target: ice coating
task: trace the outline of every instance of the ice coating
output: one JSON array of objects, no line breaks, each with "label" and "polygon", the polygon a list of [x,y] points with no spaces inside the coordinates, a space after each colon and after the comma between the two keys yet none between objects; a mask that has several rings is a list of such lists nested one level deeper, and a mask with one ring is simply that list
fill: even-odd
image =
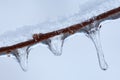
[{"label": "ice coating", "polygon": [[30,51],[29,47],[23,47],[25,48],[21,48],[14,51],[12,51],[13,56],[16,56],[14,57],[18,60],[17,61],[22,69],[23,71],[27,71],[28,69],[28,55]]},{"label": "ice coating", "polygon": [[93,22],[95,23],[88,25],[90,26],[86,26],[83,30],[87,37],[91,39],[94,44],[95,48],[96,48],[97,54],[98,59],[100,68],[103,70],[107,70],[108,66],[105,60],[102,48],[100,38],[100,29],[101,25],[100,27],[100,22]]},{"label": "ice coating", "polygon": [[62,51],[65,38],[66,38],[70,35],[62,34],[57,36],[56,36],[42,42],[44,44],[48,45],[48,47],[52,53],[56,56],[58,56],[62,55]]},{"label": "ice coating", "polygon": [[102,70],[107,70],[108,68],[108,66],[105,60],[103,52],[101,45],[100,39],[99,36],[99,30],[95,30],[97,31],[94,33],[89,34],[89,36],[93,42],[97,51],[97,54],[100,67]]},{"label": "ice coating", "polygon": [[97,0],[93,0],[91,1],[87,1],[83,4],[80,5],[80,11],[79,9],[78,13],[75,14],[68,17],[64,17],[55,21],[47,21],[43,23],[41,23],[37,25],[24,26],[20,28],[15,29],[17,30],[10,31],[6,31],[6,33],[0,35],[0,47],[7,46],[22,42],[27,40],[32,39],[32,35],[35,33],[45,33],[60,29],[70,26],[74,24],[76,24],[88,19],[94,16],[96,16],[100,14],[110,10],[116,8],[120,6],[120,0],[111,0],[107,1],[105,0],[101,0],[95,1]]}]

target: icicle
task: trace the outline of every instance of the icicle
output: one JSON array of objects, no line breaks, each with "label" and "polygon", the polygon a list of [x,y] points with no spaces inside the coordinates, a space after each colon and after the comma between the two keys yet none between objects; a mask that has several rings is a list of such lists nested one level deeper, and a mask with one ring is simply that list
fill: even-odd
[{"label": "icicle", "polygon": [[12,53],[16,58],[19,64],[23,71],[27,71],[28,67],[28,55],[30,51],[29,47],[23,47],[25,48],[21,48],[14,51],[12,51]]},{"label": "icicle", "polygon": [[56,36],[42,42],[43,43],[47,45],[48,45],[48,47],[52,52],[54,55],[59,56],[62,54],[62,51],[64,40],[68,35],[62,34],[57,36]]},{"label": "icicle", "polygon": [[102,27],[98,25],[100,24],[96,22],[97,23],[94,23],[86,27],[85,30],[88,38],[89,37],[91,39],[94,44],[97,51],[97,54],[100,67],[102,70],[107,70],[108,66],[105,60],[104,55],[102,50],[102,46],[101,45],[99,31],[100,33],[100,27]]}]

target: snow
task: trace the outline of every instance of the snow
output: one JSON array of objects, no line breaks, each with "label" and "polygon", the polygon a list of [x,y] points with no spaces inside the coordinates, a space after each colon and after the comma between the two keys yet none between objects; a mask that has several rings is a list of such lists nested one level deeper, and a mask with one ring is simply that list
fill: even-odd
[{"label": "snow", "polygon": [[[0,39],[1,40],[0,45],[1,47],[6,46],[7,46],[17,43],[31,39],[32,39],[32,35],[35,33],[45,33],[60,29],[70,26],[74,24],[76,24],[88,19],[94,16],[96,16],[102,13],[118,7],[119,7],[120,3],[120,0],[114,0],[106,1],[102,0],[96,1],[97,0],[93,0],[91,1],[87,1],[84,3],[79,5],[80,9],[78,12],[73,15],[69,16],[65,17],[67,16],[62,17],[61,19],[55,20],[49,20],[42,23],[39,23],[35,25],[31,25],[23,26],[19,28],[13,29],[15,30],[9,30],[11,31],[7,30],[6,32],[2,33],[1,32]],[[90,5],[87,5],[88,4]],[[94,5],[95,4],[97,5]]]},{"label": "snow", "polygon": [[[118,62],[120,58],[119,57],[119,34],[120,30],[119,25],[120,19],[117,20],[111,21],[109,21],[106,25],[106,21],[102,26],[103,26],[102,31],[102,38],[104,46],[105,54],[108,64],[110,64],[110,68],[106,71],[104,72],[98,68],[98,61],[93,57],[95,57],[94,52],[95,54],[94,49],[91,43],[87,39],[82,36],[82,39],[79,34],[78,36],[77,34],[71,36],[70,40],[66,41],[64,47],[63,46],[64,38],[60,38],[64,36],[65,35],[59,35],[51,38],[47,40],[47,44],[49,48],[52,47],[51,52],[52,50],[55,55],[61,55],[61,51],[62,47],[64,48],[62,57],[55,57],[52,55],[47,53],[50,53],[47,49],[39,46],[35,48],[32,49],[29,56],[29,71],[25,73],[20,69],[19,68],[15,61],[12,60],[11,57],[4,58],[0,57],[0,65],[1,65],[0,69],[1,79],[4,80],[19,80],[27,80],[25,79],[34,80],[32,79],[39,80],[70,80],[81,80],[79,79],[86,80],[107,80],[105,79],[111,80],[115,79],[118,80],[120,79],[119,74],[120,73],[119,66],[120,66]],[[32,34],[37,33],[44,33],[60,29],[74,24],[79,23],[87,19],[117,7],[120,5],[119,0],[112,0],[108,1],[104,0],[97,0],[99,1],[94,0],[88,1],[90,0],[82,0],[84,1],[79,0],[79,4],[80,9],[78,11],[76,8],[72,9],[73,6],[70,4],[74,3],[78,4],[77,0],[71,0],[69,5],[72,7],[69,9],[71,11],[76,11],[71,13],[73,14],[68,16],[64,14],[63,15],[59,20],[59,18],[53,19],[54,13],[51,18],[46,18],[50,20],[41,23],[35,24],[37,20],[33,20],[33,25],[29,19],[28,18],[28,22],[32,25],[27,25],[26,23],[20,24],[19,25],[19,21],[14,21],[16,20],[12,18],[12,16],[10,20],[15,24],[18,24],[20,27],[21,28],[17,28],[18,26],[14,26],[14,29],[12,29],[11,25],[9,25],[10,22],[5,21],[2,17],[4,23],[8,25],[7,30],[6,29],[4,34],[3,32],[6,27],[1,26],[0,29],[1,30],[0,35],[1,33],[0,40],[0,47],[14,44],[20,42],[25,41],[32,38]],[[17,49],[14,53],[14,50],[12,54],[16,57],[17,61],[23,70],[26,71],[28,66],[27,65],[27,59],[29,51],[27,51],[28,48],[24,47],[26,48]],[[100,53],[98,51],[98,56],[101,62],[100,67],[103,69],[107,69],[106,63],[104,59],[104,56],[101,50],[100,42],[98,38],[99,35],[88,34],[88,35],[93,41],[97,47],[96,48]],[[94,26],[90,27],[90,24],[89,27],[91,34],[92,33],[90,28],[95,31]],[[23,2],[30,4],[29,3],[30,0],[29,1],[23,0]],[[25,15],[23,20],[21,17],[21,21],[25,21]],[[58,2],[63,2],[57,0],[53,0],[53,1]],[[14,1],[18,3],[22,1],[22,0],[20,1]],[[11,16],[2,16],[6,18]],[[18,5],[12,3],[11,5]],[[31,7],[27,5],[27,8],[28,6],[31,10]],[[63,0],[64,3],[67,0]],[[62,6],[63,9],[66,6]],[[9,1],[8,2],[8,3],[12,1],[13,0]],[[97,23],[93,23],[93,26],[95,24]],[[0,3],[1,4],[0,6],[4,4]],[[3,23],[1,22],[0,26]],[[98,37],[95,39],[92,38]],[[47,2],[51,2],[51,0]],[[19,9],[17,11],[21,12],[19,10]],[[38,15],[36,16],[40,18]],[[37,1],[35,0],[32,2]],[[6,0],[4,0],[5,3]],[[6,6],[9,4],[5,5]],[[9,12],[12,13],[14,12]],[[60,53],[58,54],[55,53]],[[10,74],[8,75],[5,74]]]}]

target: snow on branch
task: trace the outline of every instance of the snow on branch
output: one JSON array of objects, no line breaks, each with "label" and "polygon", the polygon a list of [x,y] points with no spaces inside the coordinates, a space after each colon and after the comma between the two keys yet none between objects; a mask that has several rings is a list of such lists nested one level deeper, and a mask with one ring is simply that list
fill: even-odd
[{"label": "snow on branch", "polygon": [[[31,46],[41,43],[47,45],[49,49],[53,52],[54,55],[59,56],[62,54],[62,49],[64,42],[65,38],[73,34],[81,32],[85,33],[86,36],[91,39],[94,44],[97,51],[97,54],[100,68],[103,70],[107,70],[108,66],[105,60],[101,45],[100,41],[99,32],[101,27],[100,23],[106,20],[111,20],[120,18],[120,0],[112,0],[108,1],[102,0],[99,1],[93,0],[93,3],[92,1],[88,1],[89,5],[86,5],[87,3],[80,5],[81,9],[81,12],[72,16],[66,20],[65,19],[61,21],[51,22],[46,23],[35,26],[31,26],[20,28],[22,29],[17,29],[16,31],[8,32],[0,37],[2,41],[0,44],[0,55],[12,54],[17,60],[23,70],[25,71],[27,70],[28,56],[29,53],[31,49]],[[50,26],[50,30],[49,28]]]},{"label": "snow on branch", "polygon": [[48,39],[57,35],[64,34],[74,34],[75,33],[84,27],[86,27],[88,25],[92,24],[92,23],[100,21],[100,22],[105,20],[112,19],[116,19],[120,17],[120,7],[113,9],[103,13],[97,16],[95,16],[91,18],[80,23],[69,26],[66,28],[65,28],[51,32],[46,33],[42,34],[41,33],[37,34],[33,34],[33,39],[31,39],[27,41],[22,42],[14,44],[10,46],[6,46],[0,47],[0,54],[6,54],[15,50],[21,48],[28,46],[30,46],[36,44],[40,42]]}]

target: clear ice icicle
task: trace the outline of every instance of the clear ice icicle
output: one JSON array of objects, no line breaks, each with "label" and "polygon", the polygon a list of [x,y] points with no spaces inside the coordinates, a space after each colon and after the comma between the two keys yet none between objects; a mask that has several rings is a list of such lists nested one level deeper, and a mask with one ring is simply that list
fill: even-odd
[{"label": "clear ice icicle", "polygon": [[28,67],[28,55],[30,50],[29,47],[23,47],[25,48],[21,48],[14,51],[12,53],[16,58],[19,64],[23,71],[27,71]]},{"label": "clear ice icicle", "polygon": [[53,54],[57,56],[60,56],[62,53],[62,51],[64,40],[67,36],[68,35],[62,34],[57,36],[47,39],[49,40],[46,40],[42,42],[47,45],[49,46],[47,47],[51,50],[49,51],[52,51]]},{"label": "clear ice icicle", "polygon": [[[107,70],[108,66],[105,60],[102,48],[100,38],[100,29],[101,25],[100,27],[98,23],[94,23],[92,24],[88,26],[87,26],[85,30],[86,30],[87,36],[88,37],[91,39],[94,44],[97,51],[97,54],[100,67],[102,70]],[[88,27],[89,27],[89,28],[88,29]]]}]

